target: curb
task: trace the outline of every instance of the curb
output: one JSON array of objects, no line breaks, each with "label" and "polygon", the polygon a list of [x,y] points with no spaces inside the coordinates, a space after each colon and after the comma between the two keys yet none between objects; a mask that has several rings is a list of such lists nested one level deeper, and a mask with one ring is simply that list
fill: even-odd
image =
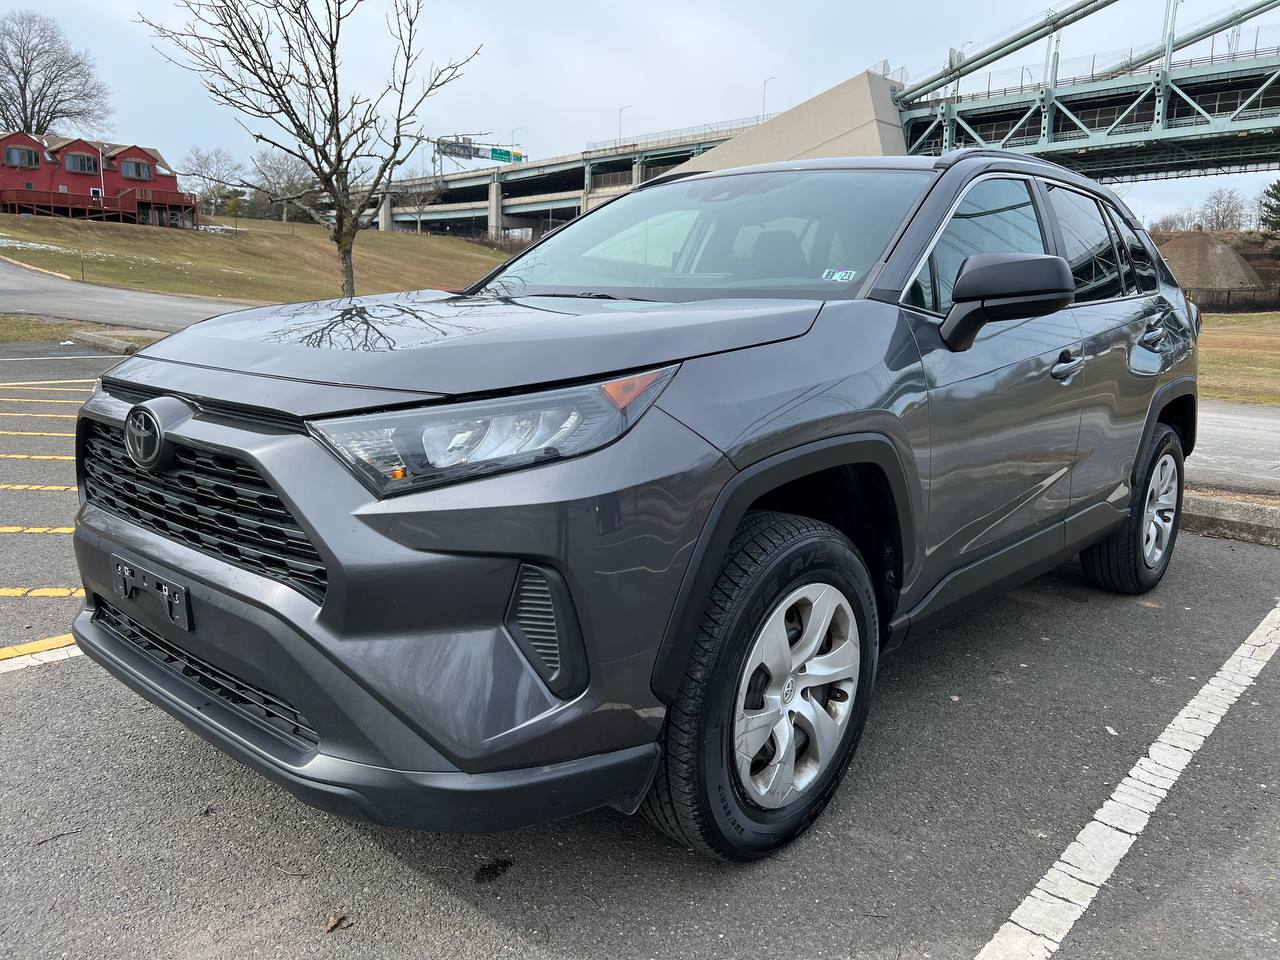
[{"label": "curb", "polygon": [[68,275],[55,271],[31,265],[2,255],[0,255],[0,260],[14,266],[66,280],[72,280],[76,279]]},{"label": "curb", "polygon": [[[105,334],[86,330],[77,330],[72,334],[73,338],[120,355],[127,356],[150,344],[125,340]],[[138,331],[143,334],[153,331]]]},{"label": "curb", "polygon": [[1196,534],[1272,546],[1280,546],[1280,500],[1271,503],[1186,491],[1184,497],[1181,529]]}]

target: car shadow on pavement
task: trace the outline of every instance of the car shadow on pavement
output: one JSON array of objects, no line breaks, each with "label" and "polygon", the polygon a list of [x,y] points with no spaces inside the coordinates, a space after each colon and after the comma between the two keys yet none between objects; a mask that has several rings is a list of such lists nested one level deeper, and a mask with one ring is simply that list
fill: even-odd
[{"label": "car shadow on pavement", "polygon": [[[1169,720],[1276,601],[1252,581],[1226,591],[1221,585],[1259,559],[1276,564],[1272,552],[1188,537],[1163,589],[1140,598],[1101,594],[1086,583],[1078,564],[1067,565],[995,600],[883,662],[868,731],[840,791],[824,815],[800,841],[770,859],[744,867],[712,862],[661,837],[640,819],[605,811],[503,835],[427,835],[363,826],[357,829],[425,882],[440,886],[534,944],[580,956],[670,955],[674,933],[687,953],[826,955],[857,945],[856,956],[973,956]],[[1206,562],[1218,575],[1206,583]]]}]

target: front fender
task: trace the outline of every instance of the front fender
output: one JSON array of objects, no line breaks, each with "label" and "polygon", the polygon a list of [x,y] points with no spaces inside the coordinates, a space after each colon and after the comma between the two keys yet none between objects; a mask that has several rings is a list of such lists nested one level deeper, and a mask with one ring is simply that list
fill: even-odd
[{"label": "front fender", "polygon": [[916,541],[917,527],[912,509],[914,484],[918,498],[919,481],[911,482],[892,439],[882,433],[861,433],[813,442],[757,462],[733,476],[720,493],[710,511],[685,573],[656,658],[651,687],[661,701],[670,704],[677,694],[701,616],[734,533],[750,505],[766,493],[792,480],[833,467],[857,464],[872,464],[882,470],[892,491],[902,542],[902,570],[914,570],[917,559]]}]

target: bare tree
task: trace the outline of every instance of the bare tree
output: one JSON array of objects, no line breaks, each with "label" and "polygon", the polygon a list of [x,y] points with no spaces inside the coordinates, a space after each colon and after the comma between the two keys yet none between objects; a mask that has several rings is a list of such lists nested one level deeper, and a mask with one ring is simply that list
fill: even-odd
[{"label": "bare tree", "polygon": [[[313,175],[318,198],[312,202],[303,195],[272,195],[276,201],[291,201],[326,226],[337,250],[343,296],[355,296],[353,249],[359,231],[369,226],[375,214],[369,205],[390,182],[398,168],[426,138],[417,115],[428,97],[457,78],[479,49],[462,60],[430,67],[419,83],[422,0],[394,0],[387,24],[393,44],[388,80],[373,94],[346,89],[344,29],[364,0],[178,0],[187,22],[176,28],[141,18],[157,37],[177,48],[175,63],[195,72],[212,99],[236,110],[246,118],[245,129],[260,143],[303,161]],[[378,54],[362,46],[357,55],[368,63]],[[268,192],[266,185],[245,179],[243,186]]]},{"label": "bare tree", "polygon": [[428,171],[420,169],[416,171],[409,171],[403,179],[393,183],[390,189],[396,205],[415,215],[416,232],[420,234],[422,230],[422,215],[437,200],[441,193],[436,178]]},{"label": "bare tree", "polygon": [[184,158],[179,172],[184,189],[199,194],[206,213],[217,213],[225,203],[237,190],[237,185],[243,178],[244,173],[242,165],[223,148],[217,147],[207,150],[192,146]]},{"label": "bare tree", "polygon": [[1185,207],[1180,210],[1165,214],[1150,223],[1150,230],[1163,233],[1187,231],[1193,229],[1198,221],[1198,213],[1195,208]]},{"label": "bare tree", "polygon": [[59,126],[84,132],[101,133],[111,112],[108,87],[97,75],[93,60],[88,51],[76,51],[54,19],[31,10],[15,10],[0,16],[0,129],[44,135]]},{"label": "bare tree", "polygon": [[1236,190],[1231,188],[1219,188],[1208,195],[1199,209],[1199,218],[1203,228],[1208,231],[1239,230],[1244,227],[1247,215],[1245,198]]},{"label": "bare tree", "polygon": [[260,191],[280,207],[280,220],[288,223],[290,206],[296,206],[305,211],[306,206],[314,203],[316,191],[316,180],[311,168],[299,157],[271,148],[264,148],[254,155],[251,162],[253,180],[264,188]]}]

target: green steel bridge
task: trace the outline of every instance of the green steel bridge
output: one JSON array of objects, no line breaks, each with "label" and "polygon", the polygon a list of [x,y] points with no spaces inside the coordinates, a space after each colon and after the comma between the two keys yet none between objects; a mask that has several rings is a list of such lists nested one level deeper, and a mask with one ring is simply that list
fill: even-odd
[{"label": "green steel bridge", "polygon": [[[1082,0],[1009,37],[962,58],[953,51],[947,65],[922,81],[903,86],[896,92],[908,154],[931,155],[962,147],[999,148],[1041,156],[1103,181],[1132,181],[1280,168],[1280,47],[1243,47],[1237,28],[1245,21],[1280,6],[1280,0],[1255,1],[1179,35],[1173,30],[1173,5],[1166,13],[1164,42],[1132,53],[1108,68],[1059,79],[1057,50],[1047,59],[1044,79],[1015,86],[958,93],[960,79],[1109,5],[1116,0]],[[1224,50],[1178,59],[1178,53],[1222,32],[1236,30],[1236,41]]]}]

